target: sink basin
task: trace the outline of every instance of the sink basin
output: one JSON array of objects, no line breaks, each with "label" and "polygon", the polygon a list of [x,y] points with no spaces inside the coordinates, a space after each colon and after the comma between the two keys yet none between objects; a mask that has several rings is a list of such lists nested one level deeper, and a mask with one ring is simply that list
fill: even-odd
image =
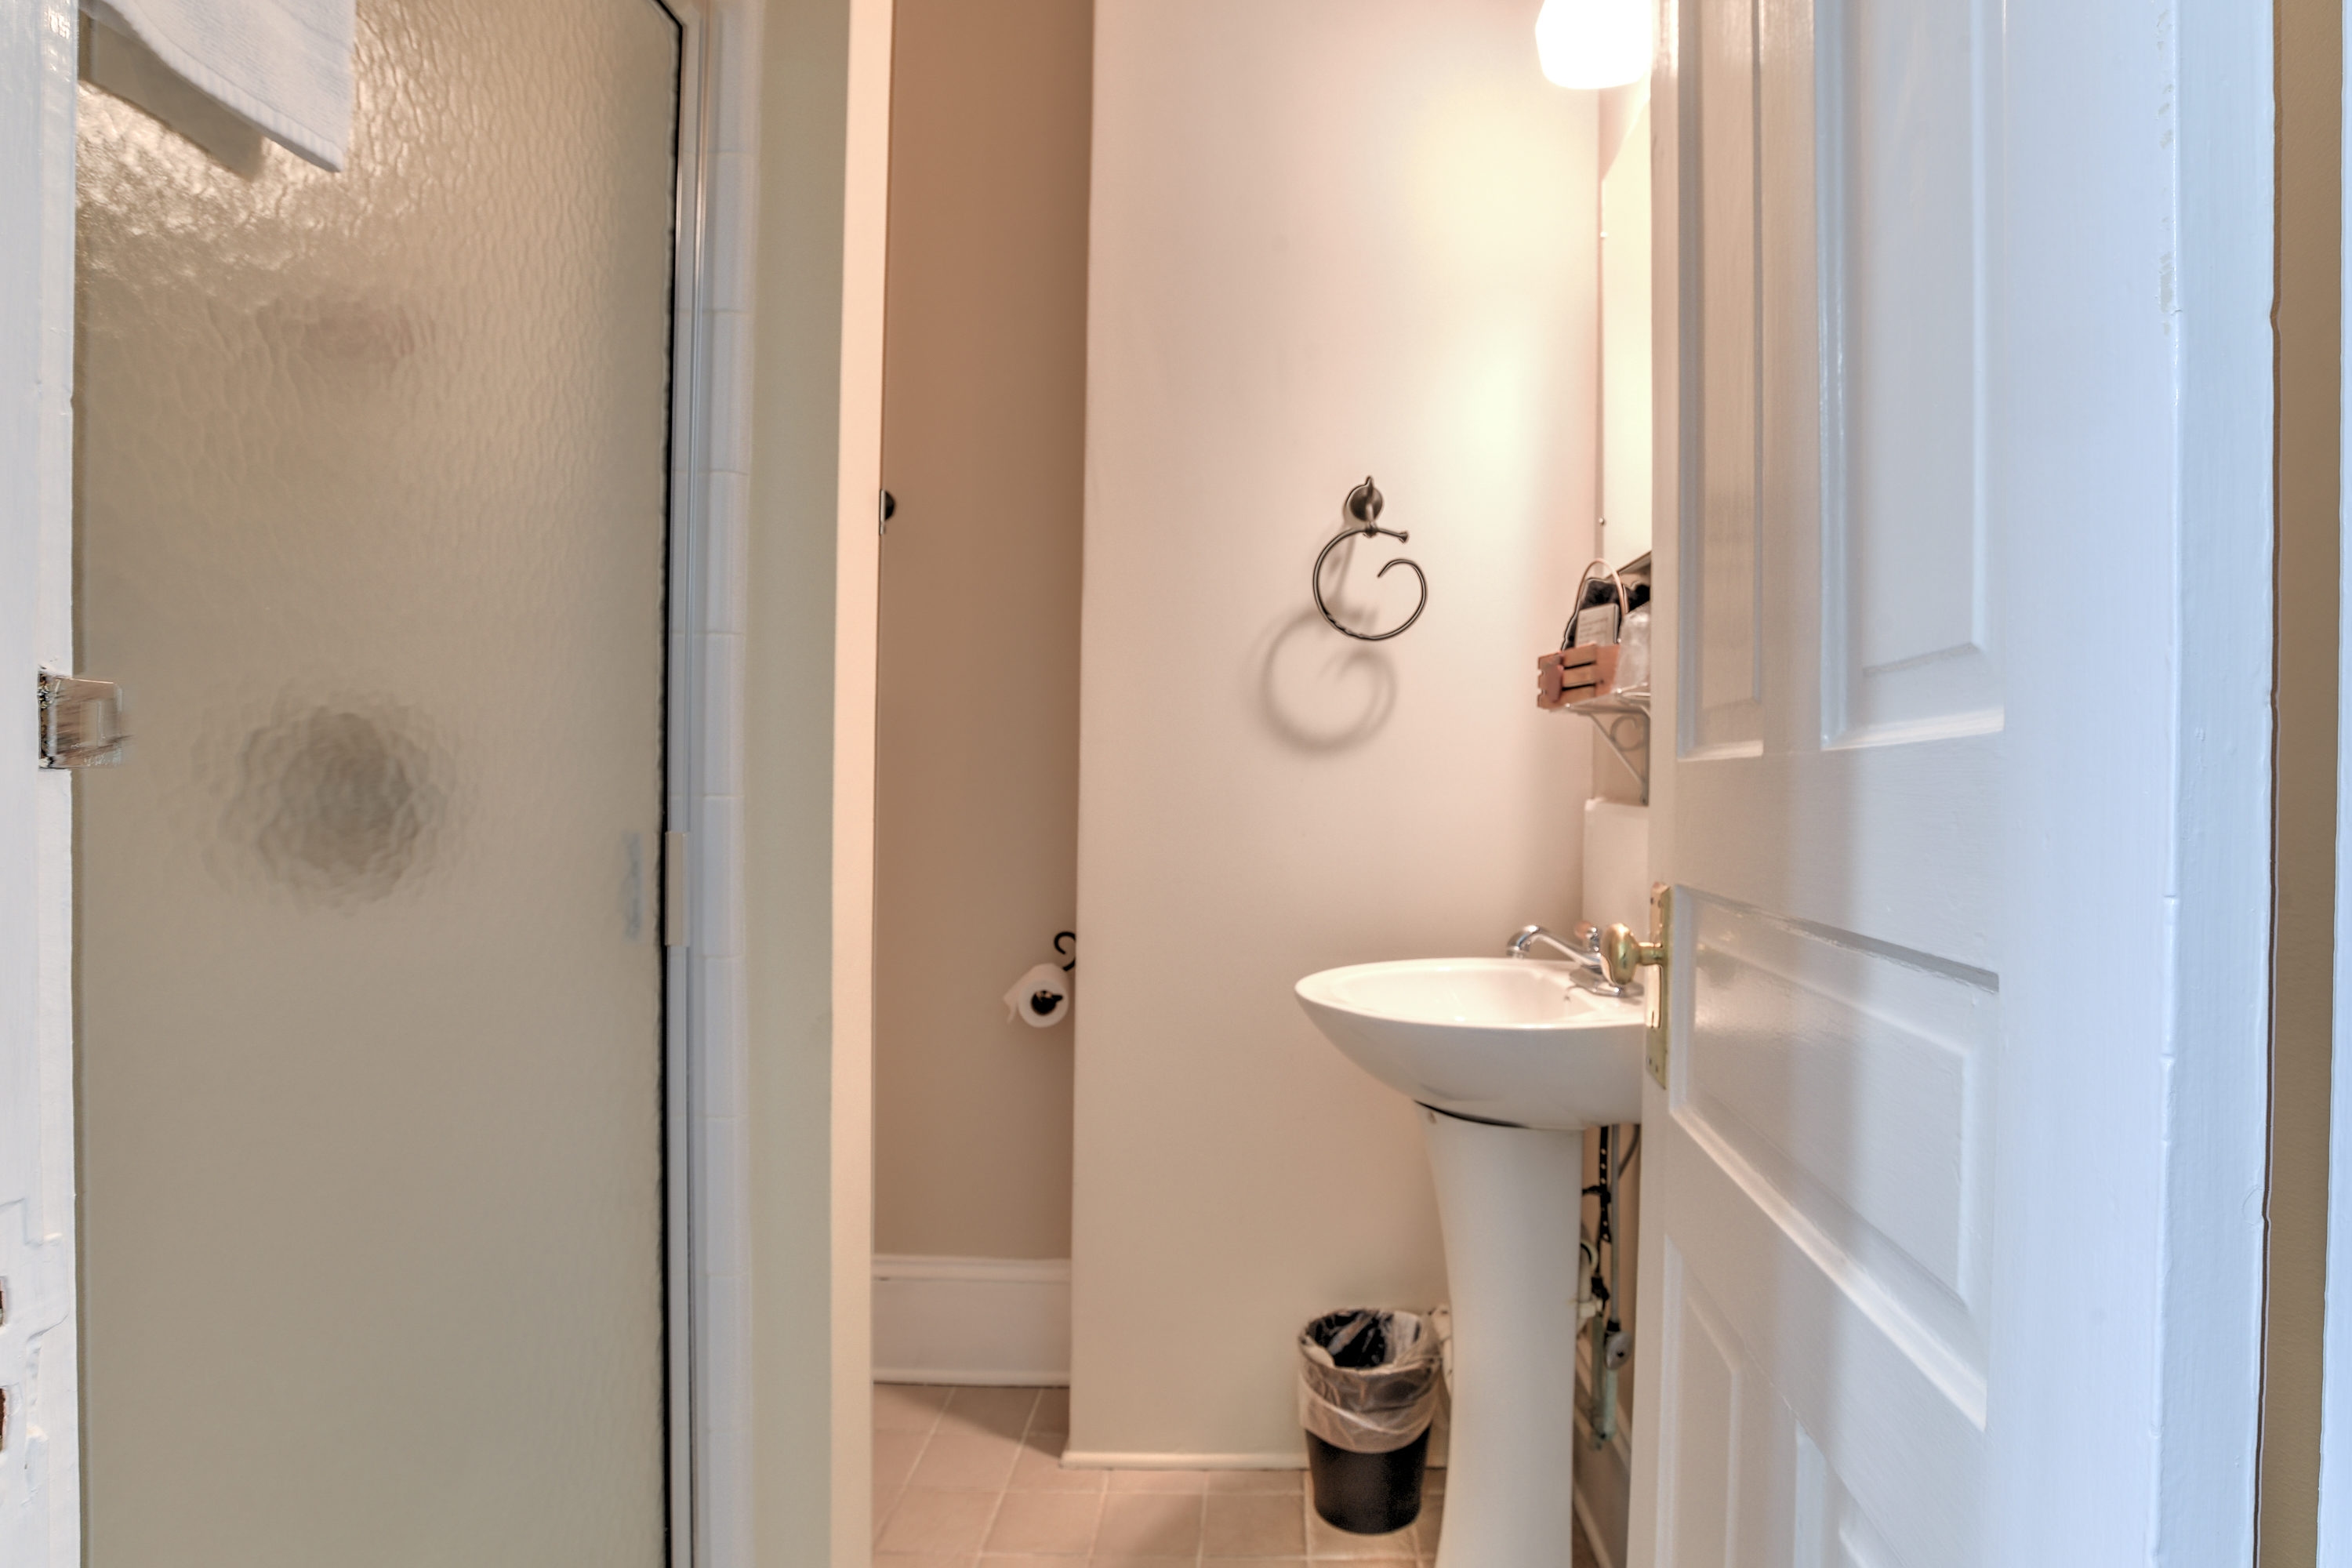
[{"label": "sink basin", "polygon": [[1567,963],[1524,959],[1460,958],[1364,964],[1323,971],[1297,983],[1296,994],[1320,1029],[1346,1056],[1380,1080],[1422,1104],[1461,1117],[1530,1128],[1566,1130],[1639,1121],[1644,1021],[1640,1001],[1601,997],[1574,986]]}]

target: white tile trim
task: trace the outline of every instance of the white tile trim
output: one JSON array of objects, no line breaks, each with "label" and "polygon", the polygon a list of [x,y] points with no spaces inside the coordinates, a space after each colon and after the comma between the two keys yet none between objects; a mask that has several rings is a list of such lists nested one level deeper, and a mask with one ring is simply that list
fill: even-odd
[{"label": "white tile trim", "polygon": [[674,1458],[672,1568],[751,1568],[756,1550],[751,1498],[753,1412],[747,1075],[749,1047],[743,949],[742,763],[748,439],[752,395],[751,237],[758,222],[757,137],[761,13],[759,0],[666,0],[685,23],[699,88],[684,105],[694,117],[681,139],[681,247],[677,441],[683,481],[674,521],[671,633],[683,656],[672,674],[671,816],[688,835],[688,944],[671,952],[672,1422],[681,1450]]}]

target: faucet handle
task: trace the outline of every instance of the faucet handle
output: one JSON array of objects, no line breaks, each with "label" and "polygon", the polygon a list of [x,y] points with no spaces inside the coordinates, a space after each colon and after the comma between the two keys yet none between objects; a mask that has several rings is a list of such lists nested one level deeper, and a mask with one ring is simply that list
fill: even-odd
[{"label": "faucet handle", "polygon": [[1580,921],[1571,929],[1571,936],[1577,944],[1587,952],[1598,955],[1603,952],[1603,931],[1591,921]]}]

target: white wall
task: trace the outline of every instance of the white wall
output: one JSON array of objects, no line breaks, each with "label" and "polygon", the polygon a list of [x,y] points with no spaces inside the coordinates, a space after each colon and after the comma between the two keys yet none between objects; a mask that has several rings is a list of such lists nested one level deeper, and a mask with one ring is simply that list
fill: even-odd
[{"label": "white wall", "polygon": [[[1532,659],[1557,641],[1577,572],[1593,544],[1597,164],[1592,97],[1550,89],[1537,72],[1530,0],[1294,0],[1282,5],[1101,0],[1097,19],[1078,894],[1087,963],[1076,1043],[1073,1455],[1295,1457],[1291,1339],[1314,1311],[1360,1301],[1428,1306],[1444,1291],[1433,1202],[1412,1109],[1325,1045],[1289,994],[1296,978],[1331,964],[1420,954],[1496,952],[1518,923],[1573,918],[1590,740],[1580,725],[1532,708]],[[1433,586],[1423,622],[1392,643],[1349,644],[1316,617],[1307,575],[1347,489],[1371,471]],[[1350,577],[1357,612],[1394,617],[1402,571],[1373,592],[1370,571],[1397,551],[1383,540]]]},{"label": "white wall", "polygon": [[1606,521],[1600,553],[1621,567],[1652,549],[1652,294],[1650,131],[1645,85],[1619,145],[1601,147],[1601,374],[1603,405],[1601,514]]},{"label": "white wall", "polygon": [[741,668],[745,716],[740,833],[746,863],[740,931],[697,931],[698,948],[743,953],[741,1000],[716,990],[712,1005],[744,1007],[750,1041],[740,1126],[706,1129],[714,1169],[739,1159],[749,1172],[751,1213],[743,1236],[705,1238],[742,1251],[719,1261],[740,1268],[747,1289],[707,1311],[740,1311],[750,1321],[751,1377],[705,1390],[713,1423],[741,1422],[751,1435],[747,1458],[724,1450],[705,1479],[705,1496],[738,1500],[747,1518],[706,1521],[709,1561],[730,1568],[857,1568],[870,1560],[871,973],[874,715],[884,243],[891,8],[888,0],[767,0],[736,41],[760,47],[756,238],[727,260],[750,268],[753,406],[740,425],[712,432],[714,448],[748,445]]}]

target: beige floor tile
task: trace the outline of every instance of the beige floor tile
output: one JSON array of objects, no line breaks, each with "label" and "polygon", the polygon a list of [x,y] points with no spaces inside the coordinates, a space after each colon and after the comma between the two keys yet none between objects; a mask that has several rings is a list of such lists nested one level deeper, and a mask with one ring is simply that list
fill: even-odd
[{"label": "beige floor tile", "polygon": [[1446,1523],[1446,1499],[1441,1498],[1422,1498],[1421,1502],[1421,1518],[1413,1521],[1413,1540],[1421,1543],[1421,1556],[1437,1556],[1437,1534]]},{"label": "beige floor tile", "polygon": [[995,1434],[945,1428],[929,1437],[912,1473],[912,1486],[938,1489],[965,1489],[1003,1490],[1008,1484],[1021,1449],[1016,1441]]},{"label": "beige floor tile", "polygon": [[873,1436],[873,1482],[877,1498],[892,1498],[908,1482],[927,1439],[922,1432],[877,1429]]},{"label": "beige floor tile", "polygon": [[[1067,1390],[879,1385],[875,1389],[874,1507],[877,1542],[876,1568],[1311,1568],[1312,1562],[1410,1563],[1423,1533],[1409,1531],[1391,1538],[1353,1537],[1307,1519],[1301,1470],[1217,1471],[1064,1469],[1058,1459],[1066,1447]],[[1431,1475],[1433,1494],[1443,1488],[1442,1471]]]},{"label": "beige floor tile", "polygon": [[1097,1556],[1110,1554],[1196,1556],[1200,1547],[1203,1500],[1198,1495],[1154,1493],[1121,1494],[1115,1491],[1106,1498],[1096,1548]]},{"label": "beige floor tile", "polygon": [[1208,1557],[1257,1558],[1303,1555],[1306,1550],[1303,1501],[1297,1494],[1211,1494],[1204,1500],[1203,1552]]},{"label": "beige floor tile", "polygon": [[1103,1499],[1097,1494],[1050,1492],[1010,1492],[1003,1497],[984,1546],[988,1552],[1083,1556],[1092,1548]]},{"label": "beige floor tile", "polygon": [[1412,1528],[1420,1551],[1423,1555],[1433,1557],[1437,1550],[1441,1535],[1444,1501],[1442,1495],[1433,1497],[1424,1495],[1422,1514]]},{"label": "beige floor tile", "polygon": [[884,1552],[914,1552],[969,1556],[978,1552],[1000,1497],[994,1492],[931,1490],[919,1488],[905,1492],[886,1523],[879,1545]]},{"label": "beige floor tile", "polygon": [[1105,1491],[1108,1472],[1098,1469],[1065,1469],[1054,1454],[1025,1446],[1017,1458],[1010,1485],[1013,1490],[1034,1492],[1077,1492],[1099,1494]]},{"label": "beige floor tile", "polygon": [[1111,1492],[1181,1493],[1198,1494],[1207,1490],[1212,1472],[1193,1470],[1122,1469],[1110,1472],[1108,1489]]},{"label": "beige floor tile", "polygon": [[953,1390],[941,1421],[942,1430],[968,1429],[1018,1439],[1026,1430],[1040,1391],[1034,1388],[962,1387]]},{"label": "beige floor tile", "polygon": [[1412,1561],[1419,1553],[1413,1527],[1386,1535],[1363,1535],[1339,1530],[1316,1515],[1310,1506],[1304,1510],[1307,1532],[1308,1555],[1317,1560],[1349,1559],[1381,1561]]},{"label": "beige floor tile", "polygon": [[877,1384],[874,1391],[874,1426],[877,1430],[909,1430],[928,1433],[935,1425],[951,1390],[938,1386]]}]

